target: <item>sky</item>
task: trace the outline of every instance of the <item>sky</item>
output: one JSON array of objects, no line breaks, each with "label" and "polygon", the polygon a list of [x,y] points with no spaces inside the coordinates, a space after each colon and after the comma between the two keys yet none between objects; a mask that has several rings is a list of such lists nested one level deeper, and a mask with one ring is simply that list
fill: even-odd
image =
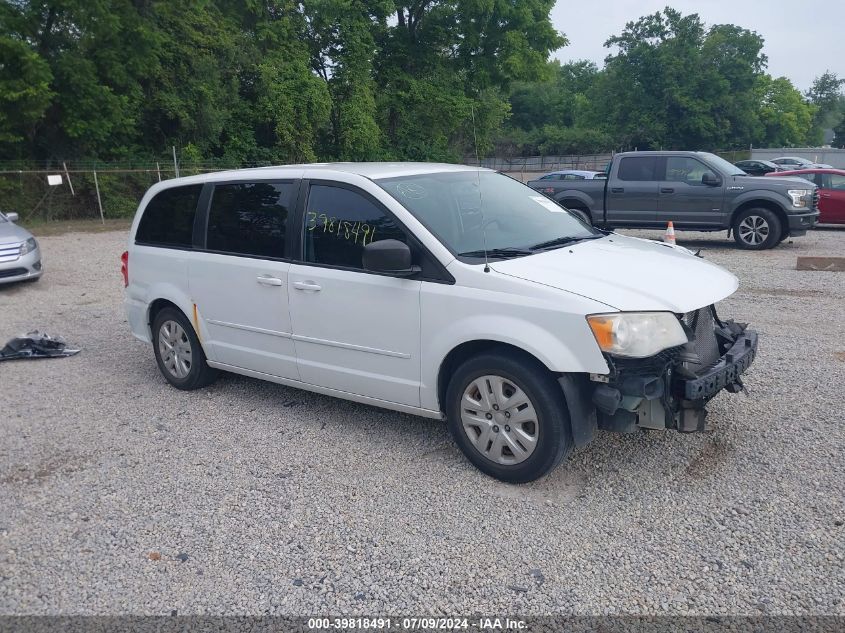
[{"label": "sky", "polygon": [[610,49],[602,47],[609,36],[620,33],[628,22],[661,10],[668,5],[684,14],[697,13],[707,25],[730,23],[755,31],[765,39],[763,52],[768,58],[768,73],[776,77],[786,75],[802,93],[809,88],[814,78],[829,70],[845,79],[845,0],[595,0],[591,2],[580,0],[558,0],[551,15],[555,28],[567,36],[569,44],[552,55],[563,62],[587,58],[601,66]]}]

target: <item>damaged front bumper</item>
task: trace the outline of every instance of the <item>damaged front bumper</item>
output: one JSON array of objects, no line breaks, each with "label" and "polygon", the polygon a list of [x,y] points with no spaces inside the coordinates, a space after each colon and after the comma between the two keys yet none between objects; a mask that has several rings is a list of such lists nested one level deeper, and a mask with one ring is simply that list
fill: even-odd
[{"label": "damaged front bumper", "polygon": [[723,389],[735,393],[744,389],[741,377],[751,365],[757,352],[758,335],[744,324],[719,320],[713,305],[679,317],[688,333],[689,343],[645,359],[621,359],[607,356],[610,373],[606,375],[592,375],[587,385],[591,403],[595,407],[597,428],[619,432],[632,432],[638,429],[674,429],[684,432],[705,431],[706,403]]}]

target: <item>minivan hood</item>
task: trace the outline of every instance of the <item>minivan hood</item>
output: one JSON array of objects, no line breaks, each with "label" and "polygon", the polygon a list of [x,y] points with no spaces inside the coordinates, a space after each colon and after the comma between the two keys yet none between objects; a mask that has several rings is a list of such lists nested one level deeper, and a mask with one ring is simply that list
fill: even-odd
[{"label": "minivan hood", "polygon": [[3,221],[0,224],[0,244],[13,243],[17,243],[25,241],[33,236],[27,230],[11,222]]},{"label": "minivan hood", "polygon": [[595,300],[621,311],[667,311],[685,313],[714,303],[732,294],[738,288],[738,280],[734,275],[719,266],[683,251],[657,242],[614,234],[600,239],[585,241],[569,246],[528,256],[491,263],[490,267],[497,272],[553,287]]}]

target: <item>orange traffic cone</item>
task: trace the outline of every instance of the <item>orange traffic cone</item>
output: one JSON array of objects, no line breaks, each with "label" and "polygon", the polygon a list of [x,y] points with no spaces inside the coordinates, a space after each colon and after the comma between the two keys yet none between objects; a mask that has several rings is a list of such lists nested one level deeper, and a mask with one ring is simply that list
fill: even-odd
[{"label": "orange traffic cone", "polygon": [[669,221],[667,227],[666,232],[663,239],[664,242],[672,245],[676,245],[675,233],[673,223],[672,221]]}]

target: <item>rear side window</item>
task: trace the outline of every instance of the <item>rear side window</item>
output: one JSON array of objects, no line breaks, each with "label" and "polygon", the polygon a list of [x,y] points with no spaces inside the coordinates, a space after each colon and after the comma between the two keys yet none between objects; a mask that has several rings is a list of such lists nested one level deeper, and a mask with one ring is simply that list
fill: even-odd
[{"label": "rear side window", "polygon": [[191,248],[194,222],[197,205],[202,187],[202,184],[169,188],[155,195],[145,208],[135,236],[136,243],[186,248]]},{"label": "rear side window", "polygon": [[283,258],[285,254],[285,237],[290,208],[294,193],[294,183],[278,183],[260,182],[217,185],[214,190],[209,213],[206,248],[210,250],[249,256]]},{"label": "rear side window", "polygon": [[407,237],[397,223],[366,197],[349,189],[327,185],[311,185],[309,193],[305,219],[305,258],[307,262],[357,269],[362,269],[363,249],[366,244],[387,239],[394,239],[407,243]]},{"label": "rear side window", "polygon": [[632,181],[653,181],[657,180],[656,173],[659,158],[655,157],[627,157],[621,159],[618,174],[619,180]]}]

